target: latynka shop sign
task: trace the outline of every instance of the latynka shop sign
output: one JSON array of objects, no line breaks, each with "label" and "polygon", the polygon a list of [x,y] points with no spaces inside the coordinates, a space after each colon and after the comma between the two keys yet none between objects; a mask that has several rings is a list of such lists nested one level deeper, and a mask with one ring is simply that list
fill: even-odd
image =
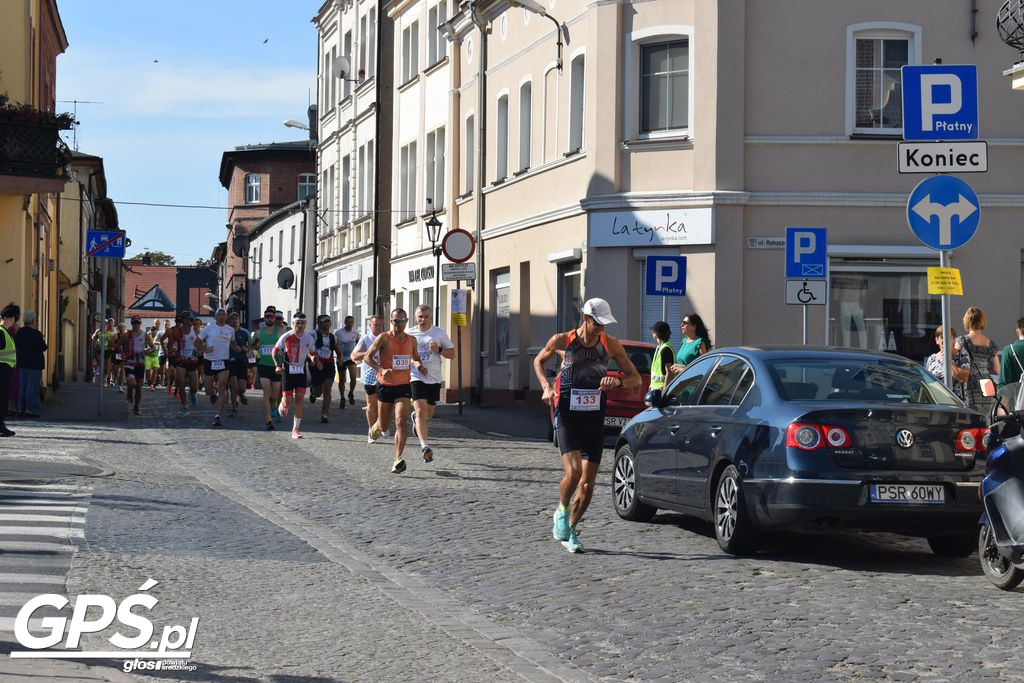
[{"label": "latynka shop sign", "polygon": [[617,212],[594,212],[590,214],[590,247],[600,247],[683,245],[714,244],[713,217],[713,208],[700,208]]}]

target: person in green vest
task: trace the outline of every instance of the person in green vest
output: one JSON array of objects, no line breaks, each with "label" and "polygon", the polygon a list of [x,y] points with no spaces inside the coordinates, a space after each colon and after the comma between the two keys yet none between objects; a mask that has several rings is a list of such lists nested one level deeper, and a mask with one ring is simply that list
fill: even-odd
[{"label": "person in green vest", "polygon": [[16,360],[16,349],[14,339],[8,331],[8,327],[15,323],[20,316],[20,309],[13,303],[0,310],[0,437],[9,437],[14,436],[15,432],[7,428],[5,421],[8,409],[8,397],[15,372]]},{"label": "person in green vest", "polygon": [[671,337],[671,329],[668,323],[664,321],[658,321],[651,326],[650,330],[656,346],[651,368],[650,390],[663,390],[667,383],[670,369],[673,364],[674,353],[669,341]]},{"label": "person in green vest", "polygon": [[700,356],[706,354],[712,347],[709,332],[699,315],[690,312],[682,318],[681,329],[683,336],[675,358],[676,362],[672,367],[668,377],[671,377],[681,372],[687,365]]}]

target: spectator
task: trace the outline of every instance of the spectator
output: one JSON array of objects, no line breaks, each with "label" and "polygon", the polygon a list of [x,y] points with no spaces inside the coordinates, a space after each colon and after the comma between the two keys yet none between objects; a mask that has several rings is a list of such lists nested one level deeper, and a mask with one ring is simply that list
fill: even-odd
[{"label": "spectator", "polygon": [[690,363],[701,355],[706,354],[712,347],[709,332],[699,315],[691,313],[684,316],[680,325],[683,336],[676,354],[676,364],[672,366],[670,375],[673,376],[680,373]]},{"label": "spectator", "polygon": [[[16,304],[12,302],[0,314],[3,318],[3,325],[13,339],[19,329],[18,321],[20,320],[21,314],[20,307]],[[19,380],[18,373],[14,371],[11,381],[9,391],[6,395],[8,406],[7,413],[18,413],[18,402]],[[5,395],[0,392],[0,400],[3,400]]]},{"label": "spectator", "polygon": [[24,417],[39,417],[41,379],[45,363],[45,353],[47,345],[42,335],[36,327],[36,314],[32,311],[26,311],[23,318],[24,325],[15,336],[15,343],[17,354],[17,364],[19,379],[18,412]]},{"label": "spectator", "polygon": [[[963,400],[965,395],[964,384],[969,375],[969,361],[965,351],[951,351],[950,363],[953,380],[950,386],[954,393]],[[944,338],[942,327],[940,326],[935,329],[935,341],[938,347],[938,352],[928,357],[926,364],[926,369],[939,380],[945,380],[943,352]],[[950,327],[951,339],[957,339],[956,331]]]},{"label": "spectator", "polygon": [[982,383],[992,384],[992,375],[1001,372],[997,345],[982,332],[987,325],[987,316],[981,308],[971,307],[965,312],[963,323],[967,333],[957,338],[954,351],[966,351],[971,375],[966,383],[965,399],[968,406],[979,411],[988,416],[995,401],[994,397],[985,396]]},{"label": "spectator", "polygon": [[1014,410],[1017,393],[1024,369],[1024,320],[1024,316],[1016,322],[1016,330],[1017,340],[1003,348],[1000,355],[999,366],[998,386],[999,392],[1010,409]]},{"label": "spectator", "polygon": [[8,327],[15,324],[21,312],[16,305],[12,303],[0,311],[0,437],[12,437],[16,433],[6,427],[5,421],[8,410],[8,402],[6,398],[9,392],[15,372],[16,358],[16,349],[13,337],[8,331]]}]

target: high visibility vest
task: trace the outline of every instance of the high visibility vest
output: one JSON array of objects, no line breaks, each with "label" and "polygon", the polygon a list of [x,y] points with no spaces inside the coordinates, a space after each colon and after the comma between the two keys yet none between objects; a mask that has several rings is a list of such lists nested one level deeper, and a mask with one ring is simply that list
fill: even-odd
[{"label": "high visibility vest", "polygon": [[0,325],[0,336],[2,336],[5,342],[4,348],[0,350],[0,363],[6,364],[12,367],[16,367],[16,352],[14,340],[6,328]]},{"label": "high visibility vest", "polygon": [[673,351],[671,345],[666,342],[658,345],[654,352],[654,357],[651,368],[651,379],[649,387],[652,390],[664,388],[666,383],[666,368],[663,367],[662,356],[662,351],[667,348],[672,353]]}]

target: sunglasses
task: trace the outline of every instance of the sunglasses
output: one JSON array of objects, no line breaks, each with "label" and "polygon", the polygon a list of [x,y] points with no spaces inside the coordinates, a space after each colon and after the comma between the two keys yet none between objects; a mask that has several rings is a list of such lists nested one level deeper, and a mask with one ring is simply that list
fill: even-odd
[{"label": "sunglasses", "polygon": [[692,324],[691,322],[687,320],[683,320],[681,323],[681,326],[684,326]]},{"label": "sunglasses", "polygon": [[265,314],[264,318],[265,317],[267,319],[273,319],[276,317],[275,314]]},{"label": "sunglasses", "polygon": [[408,318],[395,318],[391,321],[396,324],[404,324],[408,322]]},{"label": "sunglasses", "polygon": [[134,327],[134,325],[140,325],[142,324],[141,321],[134,321],[131,323]]}]

